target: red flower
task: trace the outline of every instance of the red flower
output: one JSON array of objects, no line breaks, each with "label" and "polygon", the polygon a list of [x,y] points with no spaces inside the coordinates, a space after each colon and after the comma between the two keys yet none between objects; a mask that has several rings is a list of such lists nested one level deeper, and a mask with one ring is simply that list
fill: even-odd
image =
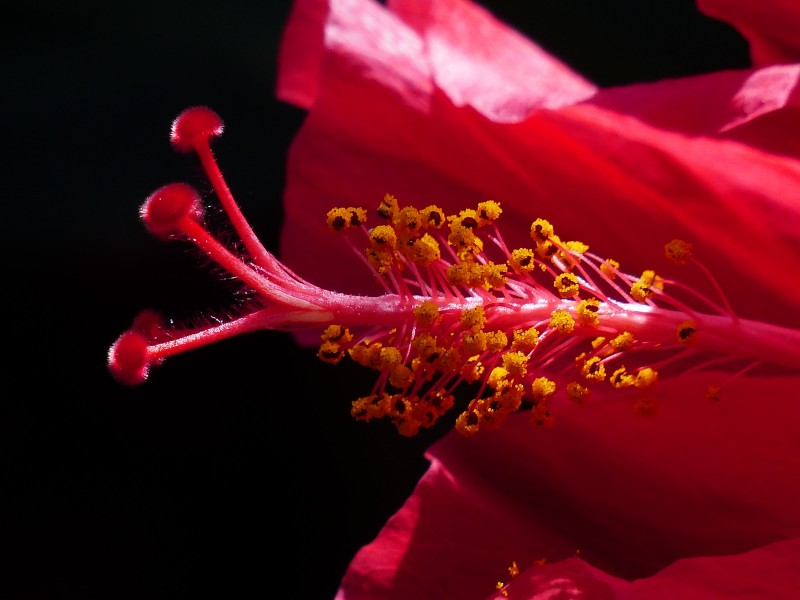
[{"label": "red flower", "polygon": [[[795,597],[800,591],[800,442],[797,397],[800,363],[800,252],[800,168],[794,91],[800,65],[784,62],[800,55],[789,1],[748,10],[744,3],[704,3],[750,36],[756,68],[602,91],[466,0],[392,0],[387,9],[371,0],[297,0],[284,40],[279,96],[310,111],[291,151],[281,261],[264,249],[244,219],[215,164],[208,142],[224,130],[219,116],[203,106],[187,110],[172,124],[175,149],[197,153],[242,244],[223,245],[204,227],[200,195],[182,183],[154,191],[140,211],[153,234],[190,240],[243,284],[249,298],[223,319],[182,330],[144,312],[108,352],[111,371],[124,384],[140,383],[169,355],[258,328],[313,330],[321,359],[335,363],[346,355],[381,372],[372,393],[353,403],[355,418],[389,417],[406,436],[430,425],[457,402],[456,388],[465,381],[480,388],[456,418],[457,431],[429,449],[430,468],[404,506],[354,559],[342,583],[338,598],[624,598]],[[376,214],[349,203],[381,203]]]},{"label": "red flower", "polygon": [[[394,0],[387,10],[370,1],[351,1],[297,2],[284,45],[280,96],[310,110],[291,152],[282,259],[323,286],[365,291],[371,283],[347,252],[313,223],[320,206],[392,193],[423,205],[433,201],[448,211],[489,197],[503,200],[504,237],[513,245],[525,243],[527,228],[509,229],[541,216],[608,256],[622,257],[633,273],[659,263],[660,239],[688,238],[727,294],[738,315],[798,329],[800,297],[800,172],[796,89],[800,72],[799,8],[792,2],[704,1],[701,8],[736,25],[751,41],[756,68],[600,91],[476,6],[457,0],[430,2]],[[497,597],[678,598],[796,598],[800,592],[800,413],[797,364],[787,376],[741,376],[716,406],[697,401],[693,390],[708,382],[709,372],[662,380],[659,417],[636,421],[627,404],[601,392],[584,406],[560,406],[555,429],[531,431],[525,416],[513,415],[501,429],[467,439],[453,434],[430,449],[431,468],[405,505],[352,561],[338,598],[487,598],[491,582],[511,579],[503,570],[515,560],[521,572]],[[700,272],[680,276],[697,288],[707,289]],[[321,261],[308,261],[309,239]]]}]

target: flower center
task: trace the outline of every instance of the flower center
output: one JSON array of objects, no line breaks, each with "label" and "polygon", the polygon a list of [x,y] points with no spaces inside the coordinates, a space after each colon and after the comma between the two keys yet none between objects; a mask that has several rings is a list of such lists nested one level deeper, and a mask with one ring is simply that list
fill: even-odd
[{"label": "flower center", "polygon": [[654,415],[658,407],[656,384],[660,376],[722,365],[731,373],[724,381],[713,382],[697,396],[718,400],[725,385],[761,363],[800,367],[800,332],[738,318],[713,277],[693,255],[690,243],[675,239],[664,246],[665,256],[675,264],[693,264],[705,273],[719,297],[715,300],[646,269],[638,278],[623,271],[617,261],[596,255],[583,242],[562,240],[548,221],[538,218],[530,225],[530,247],[508,248],[497,225],[503,207],[492,199],[450,215],[434,204],[420,209],[404,205],[388,193],[372,213],[361,207],[338,207],[327,212],[327,225],[359,255],[383,291],[379,296],[357,296],[319,288],[291,271],[264,248],[243,216],[214,160],[209,139],[222,134],[222,120],[205,106],[186,110],[173,123],[171,140],[176,149],[196,153],[245,250],[240,253],[215,239],[204,226],[199,195],[186,184],[169,184],[150,195],[139,211],[150,232],[162,238],[189,240],[253,292],[255,300],[245,312],[226,321],[190,330],[167,325],[152,311],[143,312],[109,349],[108,362],[112,375],[125,385],[144,382],[152,366],[175,354],[256,329],[293,330],[315,328],[322,332],[318,358],[333,365],[346,357],[379,373],[371,393],[354,401],[351,413],[357,419],[389,418],[403,435],[414,435],[456,406],[455,390],[464,384],[475,388],[474,398],[462,406],[454,427],[465,436],[499,425],[511,414],[526,408],[535,425],[552,426],[551,404],[560,397],[579,404],[588,401],[594,389],[604,387],[629,396],[637,414]]}]

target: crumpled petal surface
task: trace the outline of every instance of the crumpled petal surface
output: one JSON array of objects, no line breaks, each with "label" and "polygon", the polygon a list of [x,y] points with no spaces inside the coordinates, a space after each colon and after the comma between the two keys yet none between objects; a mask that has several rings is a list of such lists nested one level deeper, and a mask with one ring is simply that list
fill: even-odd
[{"label": "crumpled petal surface", "polygon": [[[515,560],[523,570],[542,559],[554,564],[576,556],[615,579],[665,578],[663,569],[678,559],[738,554],[800,535],[800,437],[796,436],[800,420],[796,399],[797,378],[760,380],[745,378],[718,404],[705,403],[701,392],[714,375],[707,373],[662,382],[659,414],[653,419],[634,416],[629,399],[596,394],[586,406],[555,406],[556,424],[551,430],[533,428],[525,414],[516,414],[498,430],[482,432],[468,439],[452,434],[430,448],[431,466],[406,504],[393,516],[374,542],[359,551],[345,576],[340,597],[350,600],[369,598],[486,598],[497,580],[508,582],[506,568]],[[722,598],[726,579],[738,575],[713,561],[671,569],[673,585],[690,589],[701,567],[719,571]],[[798,573],[791,569],[776,579],[771,585],[797,584]],[[674,597],[693,597],[679,592]]]},{"label": "crumpled petal surface", "polygon": [[611,577],[576,558],[541,567],[535,566],[519,576],[506,588],[507,596],[499,592],[491,596],[491,600],[504,600],[509,597],[518,600],[550,600],[554,598],[588,598],[595,600],[706,600],[717,598],[729,600],[794,600],[800,589],[800,540],[779,542],[738,555],[682,559],[653,576],[631,582]]},{"label": "crumpled petal surface", "polygon": [[698,6],[704,13],[729,23],[747,38],[750,44],[751,56],[754,65],[759,66],[765,65],[796,62],[800,54],[800,30],[798,26],[800,19],[800,4],[793,0],[771,0],[767,2],[754,2],[750,0],[698,0]]}]

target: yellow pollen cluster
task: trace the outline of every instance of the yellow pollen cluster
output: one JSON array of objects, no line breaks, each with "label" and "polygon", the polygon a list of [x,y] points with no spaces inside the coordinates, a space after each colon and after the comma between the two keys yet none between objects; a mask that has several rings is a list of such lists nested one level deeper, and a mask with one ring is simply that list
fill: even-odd
[{"label": "yellow pollen cluster", "polygon": [[478,226],[481,227],[493,224],[501,215],[502,211],[500,204],[493,200],[488,200],[479,203],[476,212],[478,219]]},{"label": "yellow pollen cluster", "polygon": [[663,290],[663,279],[657,275],[653,270],[645,270],[640,277],[631,287],[631,295],[633,299],[640,303],[644,302],[658,291]]},{"label": "yellow pollen cluster", "polygon": [[562,243],[562,248],[556,253],[556,257],[568,271],[570,270],[580,262],[581,256],[590,248],[585,244],[579,241],[569,241]]},{"label": "yellow pollen cluster", "polygon": [[577,320],[581,325],[597,326],[599,323],[599,315],[600,301],[596,299],[586,299],[578,302],[575,309]]},{"label": "yellow pollen cluster", "polygon": [[[512,250],[509,260],[509,264],[515,273],[530,273],[537,265],[535,253],[531,249],[525,248],[520,248]],[[544,265],[539,263],[540,268],[544,268]]]},{"label": "yellow pollen cluster", "polygon": [[436,393],[429,398],[423,399],[417,396],[405,396],[398,394],[381,393],[359,398],[352,403],[351,415],[358,420],[369,421],[374,418],[388,418],[394,423],[401,435],[409,437],[416,435],[421,427],[430,427],[441,416],[451,409],[454,403],[454,398],[451,394],[443,393]]},{"label": "yellow pollen cluster", "polygon": [[557,290],[562,298],[574,297],[578,295],[580,291],[580,287],[577,276],[570,272],[566,272],[557,276],[554,281],[554,286]]},{"label": "yellow pollen cluster", "polygon": [[440,318],[438,305],[434,302],[427,299],[414,309],[414,313],[418,326],[425,328],[429,328],[435,324]]},{"label": "yellow pollen cluster", "polygon": [[367,215],[365,209],[358,207],[348,207],[346,208],[334,208],[327,212],[327,224],[330,229],[337,232],[352,227],[356,227],[364,224],[367,219]]},{"label": "yellow pollen cluster", "polygon": [[399,209],[399,204],[397,198],[390,194],[386,194],[377,209],[378,216],[386,220],[391,220]]},{"label": "yellow pollen cluster", "polygon": [[483,329],[486,323],[486,318],[484,310],[482,306],[478,306],[474,308],[464,310],[460,317],[460,321],[463,326],[475,332]]},{"label": "yellow pollen cluster", "polygon": [[447,280],[451,285],[458,286],[463,286],[469,288],[482,288],[486,290],[503,287],[507,281],[505,274],[507,270],[507,265],[503,264],[498,265],[491,262],[485,264],[469,261],[464,261],[449,266],[446,271],[446,276]]},{"label": "yellow pollen cluster", "polygon": [[613,259],[606,259],[601,263],[600,268],[601,272],[608,278],[613,280],[616,276],[619,271],[620,266],[619,262]]},{"label": "yellow pollen cluster", "polygon": [[344,346],[348,344],[352,339],[352,335],[347,328],[345,328],[340,325],[330,325],[325,330],[321,336],[322,342],[318,351],[317,356],[322,360],[331,364],[336,364],[340,361],[344,354]]},{"label": "yellow pollen cluster", "polygon": [[[497,427],[526,401],[532,425],[551,427],[555,421],[549,407],[556,392],[575,404],[587,403],[592,388],[601,385],[639,395],[633,410],[640,415],[654,415],[659,405],[652,391],[660,376],[654,368],[630,362],[626,355],[643,347],[692,344],[696,334],[696,323],[688,318],[677,326],[674,341],[639,341],[629,332],[617,328],[626,302],[657,302],[660,308],[671,299],[663,293],[665,280],[648,269],[637,279],[620,271],[617,260],[598,258],[581,241],[562,241],[546,219],[536,219],[529,228],[533,247],[508,249],[495,225],[503,210],[493,199],[450,215],[434,204],[421,210],[400,204],[395,196],[386,193],[376,212],[383,222],[367,230],[365,209],[349,207],[332,209],[327,216],[328,227],[336,232],[356,227],[369,241],[364,255],[377,274],[384,275],[384,288],[396,297],[410,319],[385,331],[380,327],[364,328],[357,342],[347,328],[333,324],[324,331],[318,353],[321,360],[335,365],[347,354],[357,363],[381,372],[373,394],[355,400],[351,412],[360,421],[384,416],[392,421],[403,435],[413,435],[422,427],[429,427],[456,402],[452,392],[460,383],[479,384],[477,396],[464,404],[454,426],[464,436]],[[691,257],[692,244],[674,239],[663,248],[668,259],[681,265]],[[558,384],[536,370],[552,367],[555,373],[566,367],[573,373]],[[717,401],[720,388],[710,385],[705,397]],[[613,279],[628,282],[630,297]]]},{"label": "yellow pollen cluster", "polygon": [[568,311],[560,309],[553,312],[548,326],[563,335],[567,335],[572,333],[575,327],[575,321],[571,314]]},{"label": "yellow pollen cluster", "polygon": [[517,351],[527,354],[531,353],[534,349],[539,339],[539,332],[534,326],[524,330],[514,330],[511,349]]}]

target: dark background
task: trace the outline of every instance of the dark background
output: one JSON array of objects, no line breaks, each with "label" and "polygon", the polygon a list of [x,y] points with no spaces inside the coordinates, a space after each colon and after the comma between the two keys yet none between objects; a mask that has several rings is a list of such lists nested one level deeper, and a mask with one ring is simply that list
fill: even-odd
[{"label": "dark background", "polygon": [[[189,2],[43,3],[5,16],[2,67],[4,131],[2,238],[5,353],[0,421],[3,511],[0,547],[13,557],[0,564],[0,598],[123,598],[271,597],[290,592],[293,598],[332,599],[350,558],[403,502],[426,467],[422,451],[443,429],[411,440],[399,437],[389,425],[353,423],[349,415],[350,401],[370,389],[373,377],[360,369],[325,365],[282,333],[262,332],[169,360],[144,386],[130,390],[113,382],[105,370],[106,349],[141,308],[153,307],[175,317],[226,305],[226,289],[198,267],[196,257],[181,247],[152,240],[137,220],[138,204],[157,187],[176,180],[199,179],[194,162],[172,152],[167,140],[170,122],[184,107],[205,103],[222,114],[228,129],[214,147],[234,193],[269,248],[277,249],[287,149],[305,114],[273,99],[278,42],[291,3],[281,2]],[[599,85],[616,85],[748,65],[746,44],[731,28],[701,16],[689,0],[543,0],[482,3]]]}]

